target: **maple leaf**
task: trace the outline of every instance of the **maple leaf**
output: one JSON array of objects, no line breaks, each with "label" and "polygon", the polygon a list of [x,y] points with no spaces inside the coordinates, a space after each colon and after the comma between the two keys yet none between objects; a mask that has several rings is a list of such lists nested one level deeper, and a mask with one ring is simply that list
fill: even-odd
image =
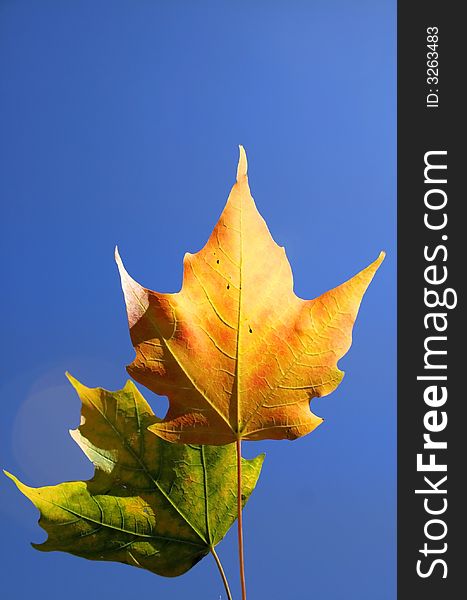
[{"label": "maple leaf", "polygon": [[[42,551],[63,551],[92,560],[115,561],[146,569],[163,576],[177,576],[187,571],[210,551],[214,553],[214,547],[223,537],[237,517],[236,485],[237,481],[235,446],[191,446],[168,443],[147,430],[148,426],[159,421],[133,383],[129,381],[121,391],[110,392],[100,388],[90,389],[69,376],[82,401],[81,425],[70,434],[95,466],[95,476],[89,481],[77,481],[39,488],[28,487],[11,474],[6,473],[41,512],[40,523],[49,534],[45,543],[32,545]],[[250,460],[242,459],[244,504],[257,483],[264,456]]]},{"label": "maple leaf", "polygon": [[328,394],[338,386],[343,376],[336,363],[350,348],[352,329],[364,293],[384,257],[384,252],[365,269],[343,284],[313,300],[303,300],[294,295],[292,272],[283,247],[279,247],[272,238],[265,222],[257,210],[248,185],[246,153],[241,146],[236,180],[226,205],[206,245],[197,254],[185,254],[182,289],[176,294],[158,293],[144,288],[129,276],[116,252],[127,309],[131,338],[136,351],[136,359],[126,368],[132,377],[159,395],[167,396],[170,404],[165,418],[150,429],[168,441],[187,443],[224,444],[242,439],[294,439],[310,432],[323,421],[310,411],[310,399]]}]

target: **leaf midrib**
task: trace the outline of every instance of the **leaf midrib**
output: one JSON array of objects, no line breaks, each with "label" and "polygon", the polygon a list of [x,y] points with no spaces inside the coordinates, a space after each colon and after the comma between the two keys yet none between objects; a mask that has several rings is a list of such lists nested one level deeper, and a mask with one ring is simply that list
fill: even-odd
[{"label": "leaf midrib", "polygon": [[240,246],[239,269],[239,305],[237,325],[236,363],[235,364],[236,406],[236,430],[235,432],[237,439],[241,439],[240,422],[240,370],[239,366],[240,350],[240,336],[242,320],[242,301],[243,279],[243,255],[244,251],[243,246],[243,194],[240,194],[240,206],[239,210],[240,216],[240,225],[239,230]]}]

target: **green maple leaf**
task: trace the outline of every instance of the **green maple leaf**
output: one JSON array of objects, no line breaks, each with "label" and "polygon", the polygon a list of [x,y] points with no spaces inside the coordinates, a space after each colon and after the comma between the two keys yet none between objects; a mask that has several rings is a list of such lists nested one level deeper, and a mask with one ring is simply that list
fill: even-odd
[{"label": "green maple leaf", "polygon": [[[63,551],[92,560],[116,561],[139,567],[163,576],[178,576],[189,570],[219,543],[237,517],[235,446],[205,446],[170,444],[146,429],[159,421],[135,385],[130,380],[121,391],[112,392],[99,388],[88,388],[69,376],[82,402],[81,425],[70,434],[95,466],[95,476],[89,481],[77,481],[39,488],[28,487],[11,474],[6,473],[41,512],[40,525],[49,533],[45,543],[32,545],[42,551]],[[243,494],[245,503],[257,483],[264,455],[251,460],[243,460]]]}]

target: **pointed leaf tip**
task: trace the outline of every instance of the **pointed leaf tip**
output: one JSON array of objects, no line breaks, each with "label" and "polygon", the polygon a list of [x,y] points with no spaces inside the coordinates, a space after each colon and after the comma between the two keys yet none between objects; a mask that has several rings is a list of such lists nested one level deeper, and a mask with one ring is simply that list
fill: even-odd
[{"label": "pointed leaf tip", "polygon": [[380,266],[385,259],[386,255],[386,251],[381,251],[376,259],[369,267],[374,269],[374,272],[379,269]]},{"label": "pointed leaf tip", "polygon": [[125,291],[124,284],[132,282],[136,284],[130,276],[127,271],[123,263],[123,261],[118,251],[118,247],[116,247],[115,252],[115,259],[118,269],[122,284],[123,290]]},{"label": "pointed leaf tip", "polygon": [[130,329],[139,320],[146,310],[148,306],[148,298],[147,291],[129,275],[125,268],[117,248],[115,258],[119,272],[123,292],[127,309],[128,320]]},{"label": "pointed leaf tip", "polygon": [[243,146],[239,144],[239,158],[237,170],[237,176],[236,178],[238,183],[242,179],[247,176],[248,163],[245,150]]},{"label": "pointed leaf tip", "polygon": [[21,491],[22,491],[22,487],[26,487],[17,477],[8,471],[4,469],[3,468],[3,472],[6,477],[13,481],[13,482],[17,487]]},{"label": "pointed leaf tip", "polygon": [[70,383],[77,392],[80,388],[84,388],[85,386],[73,376],[70,372],[66,371],[65,375]]}]

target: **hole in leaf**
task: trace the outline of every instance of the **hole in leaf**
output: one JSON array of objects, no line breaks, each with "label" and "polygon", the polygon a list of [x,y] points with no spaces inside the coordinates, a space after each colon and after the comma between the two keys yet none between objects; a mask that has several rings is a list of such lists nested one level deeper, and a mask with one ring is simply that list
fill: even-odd
[{"label": "hole in leaf", "polygon": [[249,332],[251,335],[252,331],[251,327],[249,327],[249,328]]},{"label": "hole in leaf", "polygon": [[219,260],[218,258],[216,262],[218,265],[220,261]]},{"label": "hole in leaf", "polygon": [[226,289],[230,289],[230,285],[228,283],[226,287],[228,288]]}]

